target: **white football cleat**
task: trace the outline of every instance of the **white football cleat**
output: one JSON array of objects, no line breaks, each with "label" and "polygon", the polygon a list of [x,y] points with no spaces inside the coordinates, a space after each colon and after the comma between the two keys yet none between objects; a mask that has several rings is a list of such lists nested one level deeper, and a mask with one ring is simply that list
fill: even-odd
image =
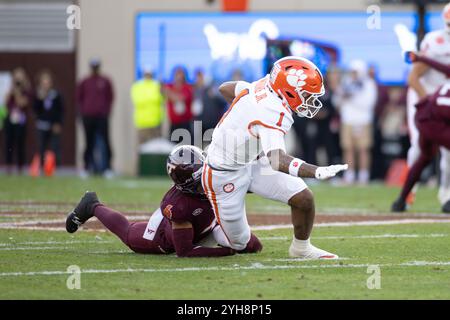
[{"label": "white football cleat", "polygon": [[292,243],[289,249],[289,256],[291,257],[308,260],[323,259],[331,260],[338,259],[340,258],[337,255],[318,248],[312,245],[310,245],[307,249],[303,250],[300,249],[294,246]]}]

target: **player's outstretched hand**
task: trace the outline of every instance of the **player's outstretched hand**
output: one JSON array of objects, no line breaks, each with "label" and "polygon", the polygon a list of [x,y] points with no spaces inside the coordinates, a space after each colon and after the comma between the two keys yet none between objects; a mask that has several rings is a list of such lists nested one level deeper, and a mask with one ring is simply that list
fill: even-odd
[{"label": "player's outstretched hand", "polygon": [[315,176],[316,179],[323,180],[331,178],[335,176],[336,174],[340,172],[348,169],[348,164],[341,164],[337,165],[333,165],[324,167],[319,167],[316,169]]}]

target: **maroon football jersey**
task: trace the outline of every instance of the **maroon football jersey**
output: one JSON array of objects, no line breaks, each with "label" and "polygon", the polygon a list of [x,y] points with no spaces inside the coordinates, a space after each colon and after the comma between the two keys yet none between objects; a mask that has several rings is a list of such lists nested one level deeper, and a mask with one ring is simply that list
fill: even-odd
[{"label": "maroon football jersey", "polygon": [[185,194],[173,186],[166,194],[161,202],[160,207],[165,219],[167,219],[171,222],[189,222],[193,225],[194,237],[193,242],[196,243],[205,237],[212,229],[216,224],[214,212],[206,196]]},{"label": "maroon football jersey", "polygon": [[417,113],[416,117],[417,121],[431,120],[436,121],[441,121],[448,122],[450,119],[450,83],[447,83],[440,88],[433,94],[422,100],[417,104]]}]

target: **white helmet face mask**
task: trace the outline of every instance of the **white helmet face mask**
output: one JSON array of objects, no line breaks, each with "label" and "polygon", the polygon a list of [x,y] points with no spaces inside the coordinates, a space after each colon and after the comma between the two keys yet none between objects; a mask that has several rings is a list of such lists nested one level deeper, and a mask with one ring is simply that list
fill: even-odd
[{"label": "white helmet face mask", "polygon": [[295,89],[295,90],[303,102],[297,106],[291,106],[289,103],[280,91],[278,91],[279,96],[282,97],[283,103],[290,107],[300,117],[313,118],[319,111],[322,106],[322,102],[318,98],[323,95],[324,95],[325,91],[323,85],[320,93],[311,93],[305,90],[300,89]]},{"label": "white helmet face mask", "polygon": [[319,111],[322,106],[322,102],[319,99],[325,92],[323,85],[320,93],[311,93],[305,90],[297,89],[296,90],[302,101],[302,104],[297,107],[297,115],[300,117],[313,118]]}]

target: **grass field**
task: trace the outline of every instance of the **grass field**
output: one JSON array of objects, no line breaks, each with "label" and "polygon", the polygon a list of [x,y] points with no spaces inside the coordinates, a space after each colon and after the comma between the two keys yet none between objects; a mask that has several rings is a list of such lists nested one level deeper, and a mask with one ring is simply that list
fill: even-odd
[{"label": "grass field", "polygon": [[[293,232],[288,228],[254,231],[264,244],[264,252],[254,255],[239,255],[218,259],[181,259],[174,256],[155,256],[134,254],[109,232],[83,231],[70,235],[63,231],[25,230],[10,227],[0,229],[0,299],[247,299],[450,299],[450,219],[440,223],[414,223],[379,225],[319,225],[314,229],[313,244],[341,255],[342,259],[335,261],[300,261],[288,258],[287,251]],[[167,179],[122,179],[108,180],[96,179],[80,180],[73,178],[34,179],[0,176],[0,227],[17,222],[35,222],[56,218],[64,222],[66,212],[74,205],[85,190],[95,190],[107,205],[143,215],[154,210],[170,183]],[[387,215],[390,204],[397,195],[398,189],[376,185],[368,187],[334,187],[326,184],[312,186],[316,197],[318,216],[348,214],[359,216]],[[421,188],[411,216],[440,218],[435,188]],[[265,215],[289,215],[287,206],[248,195],[248,213]],[[81,268],[80,289],[69,290],[66,285],[69,275],[67,268],[73,264]],[[366,282],[372,283],[374,268],[379,271],[381,288],[369,289]]]}]

